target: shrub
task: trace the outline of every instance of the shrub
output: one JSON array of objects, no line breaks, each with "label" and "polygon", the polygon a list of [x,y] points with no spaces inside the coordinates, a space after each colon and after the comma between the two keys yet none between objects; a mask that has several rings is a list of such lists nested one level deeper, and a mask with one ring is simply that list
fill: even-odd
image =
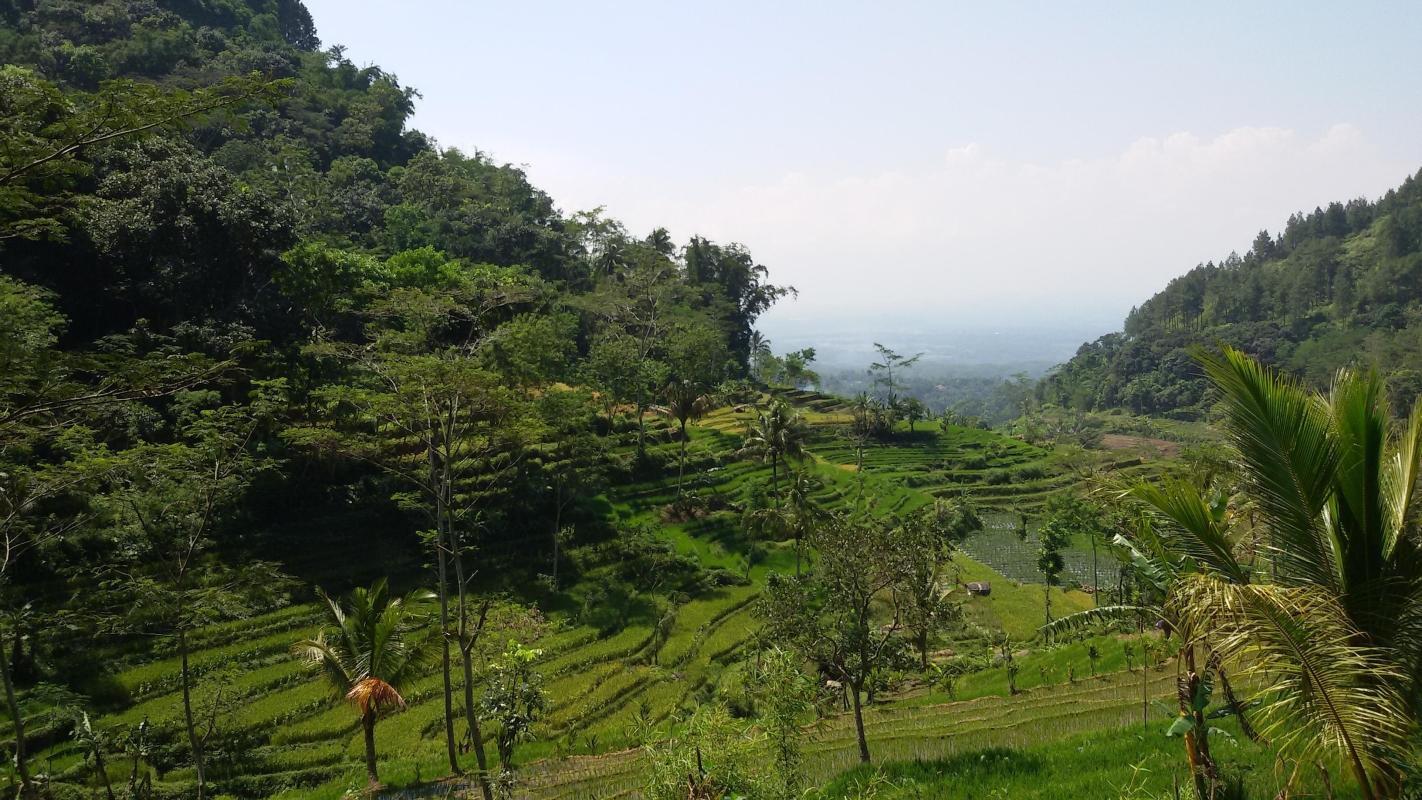
[{"label": "shrub", "polygon": [[1017,469],[1013,474],[1013,479],[1019,482],[1023,482],[1035,480],[1043,478],[1047,476],[1047,472],[1041,465],[1029,465]]}]

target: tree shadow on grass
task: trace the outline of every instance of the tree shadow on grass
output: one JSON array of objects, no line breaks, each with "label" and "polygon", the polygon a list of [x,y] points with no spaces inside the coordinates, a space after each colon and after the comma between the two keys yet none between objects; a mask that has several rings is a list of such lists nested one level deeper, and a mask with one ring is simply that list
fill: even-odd
[{"label": "tree shadow on grass", "polygon": [[896,784],[908,783],[922,786],[955,785],[990,785],[1024,780],[1045,771],[1046,761],[1035,754],[1005,748],[990,748],[956,754],[942,759],[902,761],[879,765],[866,765],[854,768],[835,779],[824,793],[825,798],[858,797],[864,788],[886,779]]}]

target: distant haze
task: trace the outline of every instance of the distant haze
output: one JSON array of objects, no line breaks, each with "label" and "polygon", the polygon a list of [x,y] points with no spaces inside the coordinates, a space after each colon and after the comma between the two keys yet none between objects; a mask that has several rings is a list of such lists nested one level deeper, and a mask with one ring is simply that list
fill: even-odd
[{"label": "distant haze", "polygon": [[[858,319],[831,314],[795,319],[773,314],[760,326],[778,353],[814,346],[817,353],[817,369],[853,368],[862,370],[878,357],[873,346],[877,341],[907,357],[922,353],[921,365],[935,372],[974,373],[1008,374],[1022,370],[1035,374],[1070,358],[1081,344],[1119,327],[1119,321],[1022,323],[1004,319],[997,322],[940,320],[872,314]],[[994,369],[960,369],[969,367]]]},{"label": "distant haze", "polygon": [[855,319],[884,339],[907,318],[938,320],[938,330],[1006,330],[1116,327],[1125,311],[1195,264],[1246,248],[1259,228],[1278,230],[1291,212],[1361,195],[1373,198],[1422,166],[1422,105],[1414,102],[1422,63],[1422,3],[763,3],[487,3],[427,0],[308,0],[325,42],[346,44],[357,63],[378,63],[424,93],[414,123],[448,145],[518,163],[568,211],[603,205],[637,234],[665,224],[680,242],[695,233],[743,243],[800,297],[771,312],[764,325],[788,342],[799,320]]}]

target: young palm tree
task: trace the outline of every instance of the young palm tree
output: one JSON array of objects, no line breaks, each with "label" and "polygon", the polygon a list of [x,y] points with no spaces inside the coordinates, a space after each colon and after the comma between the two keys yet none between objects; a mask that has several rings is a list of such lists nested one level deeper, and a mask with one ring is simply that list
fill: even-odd
[{"label": "young palm tree", "polygon": [[711,410],[715,401],[700,383],[686,380],[678,380],[670,383],[666,389],[667,413],[680,424],[680,451],[678,481],[678,493],[682,491],[688,441],[687,426],[689,422],[699,419]]},{"label": "young palm tree", "polygon": [[823,488],[823,483],[806,469],[800,469],[790,474],[787,495],[787,503],[784,507],[764,508],[751,512],[749,521],[754,528],[779,534],[788,534],[794,539],[796,556],[796,577],[802,573],[803,540],[817,525],[827,521],[831,515],[814,499],[814,494]]},{"label": "young palm tree", "polygon": [[1397,795],[1407,737],[1417,731],[1419,672],[1422,663],[1422,553],[1417,543],[1415,490],[1422,456],[1422,401],[1415,405],[1404,426],[1394,423],[1382,379],[1375,373],[1340,372],[1327,396],[1307,390],[1233,349],[1201,360],[1211,380],[1223,395],[1226,431],[1238,454],[1245,485],[1265,534],[1274,579],[1270,584],[1229,582],[1208,573],[1195,583],[1188,609],[1194,618],[1216,629],[1221,647],[1266,678],[1265,733],[1306,753],[1333,751],[1349,765],[1366,800]]},{"label": "young palm tree", "polygon": [[401,598],[390,597],[386,581],[382,578],[369,588],[357,588],[351,592],[348,610],[321,591],[328,608],[328,627],[319,632],[315,639],[300,641],[293,646],[293,652],[324,674],[333,691],[355,705],[364,731],[366,767],[370,786],[379,784],[375,746],[375,726],[381,712],[406,707],[398,688],[414,677],[425,664],[426,649],[423,643],[412,639],[411,635],[423,622],[410,606],[415,602],[433,598],[432,594],[424,591]]},{"label": "young palm tree", "polygon": [[1235,450],[1251,515],[1264,534],[1270,582],[1235,557],[1242,544],[1229,530],[1227,517],[1240,517],[1238,505],[1227,515],[1198,488],[1179,483],[1137,489],[1135,494],[1158,512],[1174,532],[1167,549],[1191,570],[1174,582],[1163,607],[1191,636],[1204,639],[1259,678],[1261,733],[1305,762],[1326,754],[1340,756],[1352,771],[1366,800],[1397,796],[1408,737],[1417,731],[1419,678],[1422,674],[1422,553],[1417,544],[1414,494],[1422,455],[1422,402],[1401,428],[1394,423],[1379,376],[1341,371],[1328,396],[1308,390],[1231,348],[1220,355],[1201,358],[1207,374],[1222,396],[1226,431]]},{"label": "young palm tree", "polygon": [[[1162,629],[1180,643],[1176,655],[1181,672],[1177,687],[1178,718],[1171,730],[1182,737],[1197,797],[1202,800],[1212,797],[1220,777],[1210,750],[1207,708],[1215,684],[1221,688],[1229,710],[1238,717],[1242,730],[1252,739],[1259,738],[1238,701],[1219,655],[1211,649],[1207,629],[1185,611],[1192,579],[1207,571],[1217,580],[1247,584],[1252,577],[1233,555],[1239,540],[1222,495],[1212,494],[1186,479],[1168,479],[1158,484],[1143,483],[1133,486],[1122,495],[1139,507],[1127,534],[1117,534],[1114,543],[1119,554],[1131,564],[1138,590],[1135,601],[1098,607],[1056,620],[1043,629],[1051,634],[1101,621],[1136,622],[1144,632],[1147,624]],[[1142,716],[1146,722],[1148,671],[1142,670]]]},{"label": "young palm tree", "polygon": [[766,411],[760,413],[747,430],[744,451],[757,455],[772,465],[772,494],[778,507],[779,503],[778,483],[779,467],[781,460],[801,457],[804,453],[804,444],[807,437],[807,428],[800,414],[786,402],[776,398]]}]

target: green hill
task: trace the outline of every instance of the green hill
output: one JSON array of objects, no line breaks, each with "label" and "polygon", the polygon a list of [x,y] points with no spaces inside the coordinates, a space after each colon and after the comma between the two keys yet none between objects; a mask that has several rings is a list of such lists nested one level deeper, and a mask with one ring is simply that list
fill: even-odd
[{"label": "green hill", "polygon": [[1419,173],[1375,201],[1354,200],[1291,216],[1280,235],[1262,231],[1246,253],[1196,267],[1130,312],[1123,330],[1082,346],[1074,357],[1043,381],[1040,390],[1046,400],[1081,409],[1125,408],[1137,413],[1199,417],[1208,401],[1204,380],[1191,359],[1192,348],[1231,344],[1318,385],[1326,385],[1334,372],[1344,366],[1376,367],[1386,375],[1401,408],[1422,391],[1422,216],[1422,177]]}]

